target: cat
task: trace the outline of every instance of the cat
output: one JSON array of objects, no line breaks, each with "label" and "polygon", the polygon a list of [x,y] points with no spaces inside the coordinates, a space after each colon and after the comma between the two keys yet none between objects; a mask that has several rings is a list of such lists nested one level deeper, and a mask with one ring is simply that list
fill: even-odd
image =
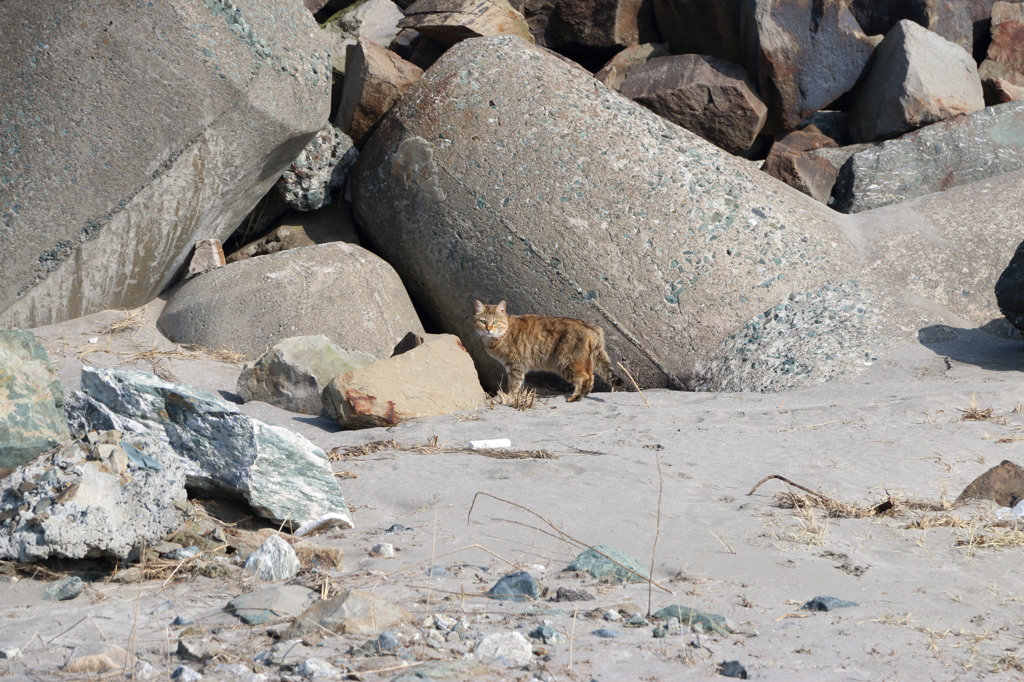
[{"label": "cat", "polygon": [[567,402],[579,401],[593,389],[595,371],[613,387],[621,388],[624,382],[615,374],[605,348],[603,329],[578,319],[537,315],[507,315],[505,300],[493,306],[475,301],[474,326],[488,354],[503,364],[508,376],[508,390],[513,393],[521,389],[526,372],[544,370],[556,372],[574,385],[574,392],[567,398]]}]

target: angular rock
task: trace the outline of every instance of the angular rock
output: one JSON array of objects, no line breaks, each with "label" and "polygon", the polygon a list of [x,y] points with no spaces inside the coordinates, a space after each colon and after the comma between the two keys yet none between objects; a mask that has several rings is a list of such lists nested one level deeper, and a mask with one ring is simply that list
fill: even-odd
[{"label": "angular rock", "polygon": [[532,659],[532,645],[523,635],[517,632],[508,633],[492,633],[484,637],[475,648],[474,657],[482,662],[499,662],[507,667],[520,667],[528,665]]},{"label": "angular rock", "polygon": [[170,673],[170,679],[176,682],[197,682],[203,678],[203,675],[187,665],[179,665]]},{"label": "angular rock", "polygon": [[869,35],[887,34],[900,20],[910,20],[971,52],[974,40],[974,18],[971,4],[983,4],[969,2],[962,0],[854,0],[850,5],[850,9],[862,29]]},{"label": "angular rock", "polygon": [[262,581],[273,582],[290,579],[297,573],[301,567],[295,552],[288,543],[276,535],[269,538],[254,552],[248,557],[243,565],[243,569],[258,576]]},{"label": "angular rock", "polygon": [[316,597],[315,593],[308,588],[298,585],[278,585],[262,588],[257,591],[244,594],[229,601],[225,608],[249,625],[260,625],[274,619],[290,616],[295,617],[304,612]]},{"label": "angular rock", "polygon": [[325,660],[316,657],[305,659],[296,669],[296,674],[308,679],[316,679],[325,678],[336,679],[345,673],[345,671],[334,666]]},{"label": "angular rock", "polygon": [[78,576],[73,576],[53,583],[44,591],[43,600],[64,601],[74,599],[80,595],[84,587],[83,581]]},{"label": "angular rock", "polygon": [[231,263],[248,258],[276,253],[281,251],[337,241],[360,245],[360,241],[352,215],[351,209],[346,201],[333,201],[328,205],[308,212],[291,209],[280,217],[280,225],[264,236],[247,244],[227,257],[226,262]]},{"label": "angular rock", "polygon": [[524,571],[520,571],[505,576],[498,580],[486,593],[490,598],[503,601],[511,601],[520,602],[539,599],[539,590],[536,582],[530,574]]},{"label": "angular rock", "polygon": [[556,44],[579,45],[596,48],[612,48],[636,45],[639,41],[638,15],[641,8],[641,0],[558,0],[549,25],[552,38]]},{"label": "angular rock", "polygon": [[[319,41],[314,20],[301,3],[288,0],[247,0],[243,7],[230,0],[156,2],[140,10],[130,0],[90,0],[73,6],[45,7],[27,0],[0,2],[0,24],[7,28],[0,49],[0,73],[22,75],[5,78],[1,99],[8,104],[0,115],[0,147],[6,151],[0,165],[0,252],[4,283],[0,290],[0,326],[33,327],[83,316],[101,309],[131,309],[151,301],[174,281],[187,262],[197,238],[227,238],[319,128],[329,113],[330,72],[327,51]],[[103,47],[118,46],[113,60],[92,58],[92,45],[104,40]],[[85,163],[83,154],[103,159],[102,163]]]},{"label": "angular rock", "polygon": [[184,638],[179,641],[176,652],[179,657],[184,660],[198,662],[205,662],[217,656],[225,653],[225,649],[218,643],[205,638]]},{"label": "angular rock", "polygon": [[852,155],[840,169],[835,190],[835,209],[849,213],[859,212],[933,193],[1024,168],[1024,102],[1016,101],[981,110],[967,117],[931,125],[899,138],[869,147]]},{"label": "angular rock", "polygon": [[854,94],[850,111],[850,128],[853,139],[859,142],[893,138],[926,125],[962,114],[969,114],[984,108],[984,98],[976,67],[970,54],[958,46],[908,20],[901,20],[887,35],[878,47],[870,72]]},{"label": "angular rock", "polygon": [[288,205],[303,211],[315,210],[331,203],[331,190],[345,185],[350,169],[358,157],[358,152],[349,136],[328,123],[317,132],[315,136],[280,177],[276,186],[282,197]]},{"label": "angular rock", "polygon": [[529,43],[533,43],[534,39],[524,17],[504,0],[417,0],[405,9],[405,18],[398,23],[399,28],[412,28],[445,47],[449,47],[460,41],[469,38],[507,34],[514,35]]},{"label": "angular rock", "polygon": [[744,54],[741,36],[741,19],[744,0],[653,0],[653,6],[658,28],[663,40],[671,45],[672,54],[693,54],[708,55],[737,64],[744,64]]},{"label": "angular rock", "polygon": [[824,135],[833,141],[837,146],[842,147],[852,144],[852,139],[849,130],[849,117],[847,112],[832,110],[823,110],[810,115],[801,122],[801,128],[812,125]]},{"label": "angular rock", "polygon": [[[641,387],[685,384],[697,362],[737,329],[793,291],[811,290],[858,260],[827,209],[817,210],[803,197],[691,133],[610,91],[594,91],[593,80],[539,49],[505,36],[467,41],[448,51],[402,98],[361,153],[353,178],[353,203],[357,220],[382,254],[402,273],[412,292],[442,329],[458,333],[473,353],[485,386],[497,387],[503,371],[472,339],[476,337],[464,300],[507,300],[511,310],[574,317],[602,326],[613,363],[622,360]],[[485,155],[500,184],[485,173],[466,171]],[[552,115],[538,116],[555,95],[560,103]],[[615,130],[615,135],[593,136],[595,129]]]},{"label": "angular rock", "polygon": [[392,357],[409,351],[424,344],[426,339],[422,336],[409,331],[395,346],[391,354]]},{"label": "angular rock", "polygon": [[[86,460],[86,451],[76,444],[67,444],[50,457],[20,467],[4,481],[8,488],[0,497],[0,559],[27,562],[53,558],[113,557],[125,560],[144,544],[154,545],[183,522],[184,515],[180,508],[186,500],[185,481],[189,466],[163,441],[151,435],[131,433],[125,435],[121,445],[140,451],[159,468],[141,467],[130,461],[125,475],[121,476],[103,470],[104,462]],[[9,491],[31,482],[36,486],[16,496]],[[69,409],[75,403],[69,398]]]},{"label": "angular rock", "polygon": [[325,631],[335,633],[375,637],[396,624],[411,620],[412,614],[402,608],[389,603],[370,592],[350,589],[330,599],[318,601],[297,618],[282,636],[282,639],[295,639],[300,638],[308,642],[319,642]]},{"label": "angular rock", "polygon": [[314,649],[306,646],[298,639],[287,640],[283,639],[269,650],[255,657],[256,661],[268,666],[278,666],[288,669],[295,668],[315,653]]},{"label": "angular rock", "polygon": [[262,529],[262,530],[244,534],[240,539],[228,536],[228,543],[237,542],[236,553],[239,559],[244,561],[272,535],[276,535],[290,544],[299,560],[302,567],[308,569],[340,570],[343,566],[344,552],[343,548],[327,546],[300,539],[293,535],[279,535],[275,529]]},{"label": "angular rock", "polygon": [[323,411],[321,396],[324,387],[336,377],[369,364],[377,360],[374,356],[357,351],[347,351],[339,347],[322,335],[290,337],[273,346],[255,362],[243,365],[235,391],[246,401],[259,400],[293,412],[320,415]]},{"label": "angular rock", "polygon": [[[166,437],[170,445],[188,467],[188,485],[197,489],[222,495],[227,492],[242,498],[259,514],[278,523],[289,522],[297,526],[329,512],[341,514],[351,522],[343,497],[323,452],[303,437],[284,428],[267,424],[241,413],[236,405],[207,393],[134,370],[83,366],[81,382],[85,403],[80,410],[92,421],[96,404],[104,405],[109,412],[145,425],[148,429]],[[161,458],[160,463],[166,468],[170,463]]]},{"label": "angular rock", "polygon": [[452,335],[431,335],[425,343],[402,354],[385,359],[336,377],[323,389],[324,408],[345,428],[364,428],[395,425],[406,420],[466,410],[482,405],[486,398],[472,360],[459,339]]},{"label": "angular rock", "polygon": [[580,588],[574,588],[558,587],[556,594],[555,601],[562,602],[589,601],[596,600],[595,596]]},{"label": "angular rock", "polygon": [[1009,101],[1019,98],[1021,94],[1018,88],[1024,88],[1024,5],[1006,2],[995,2],[992,8],[991,23],[992,41],[989,46],[985,60],[980,64],[978,71],[986,91],[986,101],[990,104]]},{"label": "angular rock", "polygon": [[794,149],[778,141],[772,148],[762,167],[763,171],[820,202],[827,204],[837,177],[837,170],[827,159]]},{"label": "angular rock", "polygon": [[593,76],[611,89],[618,91],[628,72],[632,67],[642,65],[655,58],[669,56],[669,47],[667,43],[647,43],[639,45],[633,45],[622,50],[606,63],[604,67]]},{"label": "angular rock", "polygon": [[225,264],[225,258],[222,245],[219,239],[198,240],[195,245],[195,249],[189,267],[189,274],[193,275]]},{"label": "angular rock", "polygon": [[992,500],[1002,507],[1013,507],[1019,500],[1024,499],[1024,469],[1009,460],[1003,460],[1000,464],[991,468],[979,476],[966,487],[956,499],[956,503],[960,503],[974,499],[983,499]]},{"label": "angular rock", "polygon": [[492,668],[473,660],[465,659],[446,661],[429,661],[406,673],[400,673],[398,677],[392,678],[391,682],[421,682],[425,680],[435,680],[439,682],[451,682],[476,679],[494,672]]},{"label": "angular rock", "polygon": [[360,38],[356,45],[350,46],[347,61],[349,67],[335,124],[350,135],[357,148],[362,148],[381,120],[410,86],[423,74],[423,70],[392,52],[364,38]]},{"label": "angular rock", "polygon": [[1012,257],[996,282],[994,289],[996,300],[1000,311],[1011,325],[1019,330],[1024,331],[1024,241],[1016,249]]},{"label": "angular rock", "polygon": [[652,617],[667,621],[672,618],[677,619],[684,628],[700,633],[716,633],[726,637],[733,631],[722,615],[706,613],[694,608],[677,605],[671,605],[661,609],[654,613]]},{"label": "angular rock", "polygon": [[33,460],[38,456],[70,438],[64,414],[64,393],[56,370],[50,362],[47,351],[31,332],[14,329],[0,329],[0,415],[0,469],[12,469]]},{"label": "angular rock", "polygon": [[285,338],[300,335],[323,334],[342,347],[385,358],[397,340],[408,331],[424,332],[400,278],[387,262],[358,246],[335,242],[233,263],[191,278],[173,290],[157,324],[171,340],[180,343],[191,343],[211,348],[225,347],[255,357]]},{"label": "angular rock", "polygon": [[71,673],[97,673],[122,670],[129,665],[131,658],[130,654],[123,648],[114,644],[106,642],[97,642],[79,645],[73,649],[64,666],[65,671]]},{"label": "angular rock", "polygon": [[612,575],[626,582],[645,582],[648,578],[648,570],[642,566],[631,556],[621,551],[606,545],[597,545],[592,549],[588,549],[579,554],[563,571],[581,571],[590,573],[593,577],[597,578]]},{"label": "angular rock", "polygon": [[389,50],[396,53],[403,59],[424,70],[428,69],[443,53],[443,49],[435,42],[412,29],[402,29],[388,47]]},{"label": "angular rock", "polygon": [[810,151],[823,148],[833,148],[837,147],[836,141],[832,138],[825,134],[813,124],[809,124],[798,130],[790,132],[776,139],[776,144],[780,144],[797,151]]},{"label": "angular rock", "polygon": [[801,609],[805,610],[820,611],[830,611],[839,608],[846,608],[858,606],[856,602],[841,599],[829,596],[817,596],[804,604]]},{"label": "angular rock", "polygon": [[380,45],[388,45],[399,33],[398,23],[405,17],[402,11],[392,0],[362,0],[352,4],[330,17],[322,26],[331,55],[334,70],[342,74],[347,74],[347,47],[355,44],[360,36]]},{"label": "angular rock", "polygon": [[563,633],[556,631],[551,625],[543,624],[534,629],[529,634],[530,638],[538,639],[545,644],[554,644],[563,643],[567,641],[566,637]]},{"label": "angular rock", "polygon": [[794,129],[804,117],[824,107],[852,88],[861,77],[872,53],[873,44],[862,31],[843,0],[743,0],[743,33],[745,66],[758,85],[758,91],[769,112],[764,132],[771,133]]},{"label": "angular rock", "polygon": [[752,144],[766,121],[767,109],[754,92],[754,85],[743,68],[716,58],[691,54],[653,58],[630,69],[620,88],[621,94],[642,104],[658,114],[732,153],[745,152]]}]

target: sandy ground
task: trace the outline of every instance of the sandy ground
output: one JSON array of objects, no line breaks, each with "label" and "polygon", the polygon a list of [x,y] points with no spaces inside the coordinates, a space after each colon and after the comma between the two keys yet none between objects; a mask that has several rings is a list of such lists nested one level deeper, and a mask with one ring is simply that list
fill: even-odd
[{"label": "sandy ground", "polygon": [[[358,526],[317,536],[316,542],[345,548],[345,569],[331,575],[334,589],[361,586],[413,612],[417,624],[432,613],[446,613],[471,622],[471,634],[531,630],[546,619],[572,642],[540,646],[529,669],[496,669],[473,679],[618,681],[712,679],[720,662],[738,659],[753,680],[1019,679],[1024,676],[1024,575],[1020,546],[986,547],[986,543],[1024,540],[1019,532],[983,526],[993,505],[981,502],[952,510],[959,527],[908,528],[911,523],[938,519],[944,513],[910,510],[890,518],[837,518],[778,506],[777,495],[788,487],[776,479],[747,494],[763,478],[776,473],[845,503],[870,507],[891,495],[905,503],[952,501],[971,480],[1005,458],[1024,464],[1024,415],[1013,411],[1024,397],[1019,378],[1024,362],[1023,345],[961,329],[959,338],[943,345],[905,347],[848,381],[778,394],[692,394],[662,391],[639,393],[594,394],[574,405],[559,397],[540,399],[526,412],[502,405],[412,422],[394,428],[344,432],[328,420],[297,415],[257,402],[242,408],[253,416],[294,429],[324,449],[394,439],[410,449],[433,440],[458,450],[477,438],[509,438],[517,450],[546,449],[558,459],[499,460],[465,452],[427,454],[392,449],[334,463],[355,477],[338,479]],[[72,602],[41,602],[45,581],[28,579],[0,581],[0,645],[24,649],[15,662],[0,661],[0,674],[12,679],[68,678],[59,669],[74,645],[106,639],[146,656],[164,679],[179,662],[173,654],[181,630],[168,625],[176,614],[190,613],[231,651],[226,659],[245,663],[275,643],[262,628],[242,626],[222,609],[229,597],[266,586],[200,577],[120,586],[94,570],[89,590]],[[232,398],[239,366],[201,356],[158,355],[174,348],[152,327],[161,303],[154,302],[138,328],[107,335],[98,331],[126,314],[113,311],[36,330],[59,368],[66,390],[76,390],[82,361],[104,366],[122,362],[163,375]],[[627,628],[594,615],[613,607],[642,614],[676,603],[725,616],[737,632],[730,637],[683,633],[654,639],[650,627]],[[582,543],[611,545],[651,565],[656,585],[621,585],[560,573],[581,548],[557,532]],[[578,586],[597,596],[596,601],[508,604],[479,597],[500,575],[525,569],[549,589]],[[345,650],[366,638],[338,638],[317,652],[328,660],[372,670],[402,664],[395,658],[356,659]],[[825,613],[802,611],[799,606],[818,594],[853,600],[860,606]],[[468,649],[465,642],[417,648],[422,657],[458,659]],[[974,394],[978,408],[994,408],[994,420],[960,421]],[[376,559],[367,552],[377,541],[394,543],[395,558]],[[424,570],[433,563],[448,567],[452,576],[428,581]],[[601,626],[619,632],[613,640],[591,634]],[[395,670],[364,675],[363,679],[393,679]],[[383,535],[396,522],[412,530]]]}]

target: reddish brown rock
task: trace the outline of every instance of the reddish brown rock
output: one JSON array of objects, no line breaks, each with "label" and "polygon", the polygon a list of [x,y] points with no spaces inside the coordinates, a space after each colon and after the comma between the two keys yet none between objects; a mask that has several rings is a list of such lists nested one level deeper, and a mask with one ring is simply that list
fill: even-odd
[{"label": "reddish brown rock", "polygon": [[[853,0],[849,7],[864,32],[870,35],[885,35],[901,20],[910,20],[924,27],[971,52],[974,39],[974,13],[985,13],[980,3],[965,2],[965,0]],[[987,5],[991,8],[991,0]]]},{"label": "reddish brown rock", "polygon": [[799,151],[777,142],[772,148],[762,167],[763,171],[820,202],[827,204],[837,177],[837,169],[826,159],[810,154],[805,151]]},{"label": "reddish brown rock", "polygon": [[346,61],[348,71],[345,81],[336,121],[337,125],[351,137],[356,147],[361,149],[380,121],[408,88],[414,82],[423,74],[423,70],[392,52],[360,36],[355,46],[350,46]]},{"label": "reddish brown rock", "polygon": [[610,48],[636,45],[639,41],[638,16],[642,0],[559,0],[550,23],[551,36],[557,44],[572,44],[598,48]]},{"label": "reddish brown rock", "polygon": [[765,123],[767,109],[754,92],[753,84],[742,67],[713,57],[694,55],[677,55],[656,58],[630,69],[620,88],[622,94],[730,152],[737,153],[749,148]]},{"label": "reddish brown rock", "polygon": [[986,94],[986,104],[992,104],[1004,102],[1019,98],[1018,89],[1024,87],[1024,5],[1005,2],[996,2],[993,6],[991,19],[992,23],[991,35],[992,39],[988,49],[987,56],[978,69]]},{"label": "reddish brown rock", "polygon": [[837,141],[825,134],[816,125],[810,124],[799,130],[788,133],[778,138],[776,142],[797,151],[810,151],[816,149],[838,147]]},{"label": "reddish brown rock", "polygon": [[1024,469],[1009,460],[1003,460],[1000,464],[988,470],[974,480],[961,493],[955,502],[959,503],[974,499],[986,499],[994,501],[1001,506],[1011,507],[1024,497]]},{"label": "reddish brown rock", "polygon": [[699,54],[711,56],[738,64],[743,64],[744,56],[741,35],[741,8],[744,0],[653,0],[653,8],[662,41],[669,43],[674,54]]},{"label": "reddish brown rock", "polygon": [[345,428],[364,428],[390,426],[412,419],[471,409],[482,405],[486,397],[481,385],[472,359],[456,335],[427,335],[423,344],[397,355],[370,364],[335,378],[323,391],[323,403],[326,410]]},{"label": "reddish brown rock", "polygon": [[758,86],[758,91],[769,112],[764,132],[773,133],[794,129],[804,117],[824,107],[852,88],[861,76],[873,50],[873,43],[864,33],[842,0],[749,0],[744,6],[744,49],[746,67]]},{"label": "reddish brown rock", "polygon": [[507,34],[515,35],[532,44],[534,39],[522,14],[518,12],[505,0],[417,0],[405,10],[406,17],[397,24],[400,29],[412,28],[443,46],[448,47],[466,38]]},{"label": "reddish brown rock", "polygon": [[652,59],[671,55],[668,43],[647,43],[628,47],[618,53],[600,70],[593,76],[611,89],[618,91],[630,68],[645,64]]}]

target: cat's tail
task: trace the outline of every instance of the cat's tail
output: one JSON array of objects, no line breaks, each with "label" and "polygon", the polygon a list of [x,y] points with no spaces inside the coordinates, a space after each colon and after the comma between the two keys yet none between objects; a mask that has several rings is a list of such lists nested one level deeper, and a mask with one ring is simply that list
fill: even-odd
[{"label": "cat's tail", "polygon": [[596,350],[593,355],[594,372],[607,382],[611,386],[616,389],[621,389],[626,385],[614,370],[609,357],[602,343]]}]

